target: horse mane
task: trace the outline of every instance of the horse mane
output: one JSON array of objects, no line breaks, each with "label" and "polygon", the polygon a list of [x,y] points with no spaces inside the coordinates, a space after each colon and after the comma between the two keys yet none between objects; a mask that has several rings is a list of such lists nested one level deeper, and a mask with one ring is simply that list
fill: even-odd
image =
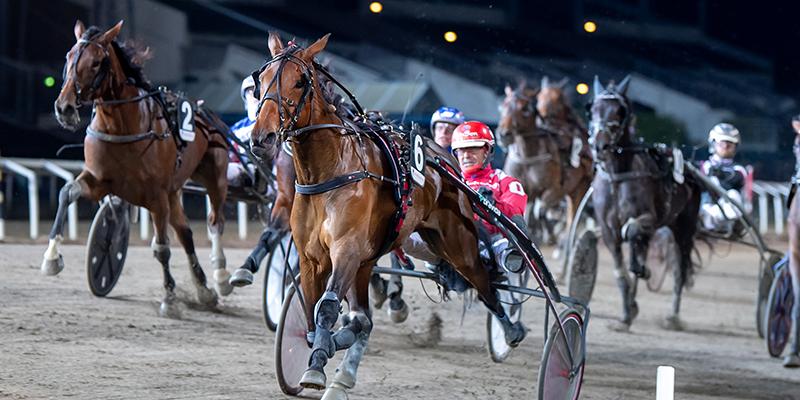
[{"label": "horse mane", "polygon": [[[131,80],[135,86],[147,90],[152,90],[152,84],[145,76],[143,70],[143,64],[153,56],[149,47],[143,47],[136,42],[131,40],[127,40],[122,43],[115,40],[111,42],[111,46],[122,68],[124,75]],[[91,41],[97,38],[97,37],[104,32],[95,26],[90,26],[83,34],[81,39]]]}]

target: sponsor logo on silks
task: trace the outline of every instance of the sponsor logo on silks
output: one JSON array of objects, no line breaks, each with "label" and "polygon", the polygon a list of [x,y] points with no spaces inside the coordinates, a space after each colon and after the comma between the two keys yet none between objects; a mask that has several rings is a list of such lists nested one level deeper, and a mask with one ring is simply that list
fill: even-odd
[{"label": "sponsor logo on silks", "polygon": [[500,210],[495,206],[489,202],[486,198],[479,193],[476,192],[482,205],[483,205],[491,211],[495,216],[499,216],[502,214]]}]

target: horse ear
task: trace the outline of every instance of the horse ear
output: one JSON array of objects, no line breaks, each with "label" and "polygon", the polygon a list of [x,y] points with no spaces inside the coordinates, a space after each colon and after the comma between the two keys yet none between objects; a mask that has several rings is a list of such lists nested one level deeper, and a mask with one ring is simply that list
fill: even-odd
[{"label": "horse ear", "polygon": [[113,41],[119,34],[123,24],[123,20],[120,20],[119,22],[107,31],[100,37],[99,42],[104,43],[109,43]]},{"label": "horse ear", "polygon": [[541,88],[543,89],[548,87],[549,85],[549,77],[545,75],[546,76],[543,76],[541,80],[540,87]]},{"label": "horse ear", "polygon": [[85,31],[85,27],[82,21],[81,20],[77,20],[74,27],[74,32],[76,40],[80,40],[83,35]]},{"label": "horse ear", "polygon": [[626,95],[627,90],[630,82],[630,75],[626,75],[626,76],[620,83],[615,86],[615,90],[619,93],[625,95]]},{"label": "horse ear", "polygon": [[605,89],[602,84],[601,84],[597,75],[596,76],[595,74],[593,83],[594,93],[594,97],[596,97],[600,95]]},{"label": "horse ear", "polygon": [[278,33],[273,31],[269,33],[268,43],[268,47],[272,56],[273,57],[277,56],[284,48],[282,42]]},{"label": "horse ear", "polygon": [[324,36],[309,46],[304,50],[304,57],[309,60],[311,60],[326,47],[329,38],[331,34],[329,33]]},{"label": "horse ear", "polygon": [[792,126],[794,130],[797,135],[800,135],[800,120],[793,120],[792,122]]},{"label": "horse ear", "polygon": [[512,88],[510,85],[511,84],[506,83],[505,89],[505,94],[507,97],[513,95],[514,90]]}]

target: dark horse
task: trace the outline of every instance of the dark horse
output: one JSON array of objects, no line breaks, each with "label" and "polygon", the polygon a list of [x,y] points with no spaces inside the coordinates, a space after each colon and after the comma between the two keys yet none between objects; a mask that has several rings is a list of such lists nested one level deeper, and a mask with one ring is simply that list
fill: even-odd
[{"label": "dark horse", "polygon": [[67,206],[81,197],[97,201],[111,193],[131,203],[148,209],[152,214],[155,234],[152,245],[155,258],[162,264],[166,294],[160,309],[162,316],[179,317],[174,291],[175,283],[169,271],[170,250],[167,233],[167,222],[173,227],[188,256],[199,300],[206,306],[216,305],[216,295],[206,287],[206,278],[196,256],[192,236],[180,200],[181,187],[190,177],[206,188],[213,207],[208,217],[208,225],[212,241],[211,261],[218,290],[223,296],[231,292],[220,241],[224,223],[222,210],[227,193],[227,145],[224,137],[227,127],[212,112],[200,107],[194,115],[196,136],[193,141],[179,142],[175,116],[167,112],[172,94],[153,89],[142,75],[141,64],[147,53],[118,43],[116,39],[122,26],[122,21],[104,33],[93,26],[87,30],[79,20],[73,29],[77,42],[67,54],[62,89],[55,103],[56,118],[63,127],[75,131],[80,120],[77,108],[93,102],[93,116],[84,141],[85,167],[75,181],[64,186],[59,195],[59,206],[42,267],[43,274],[54,275],[63,270],[63,259],[58,251]]},{"label": "dark horse", "polygon": [[[592,186],[594,190],[592,198],[604,241],[614,258],[615,274],[623,302],[622,320],[613,327],[618,330],[627,330],[638,313],[638,306],[635,300],[638,278],[647,278],[648,272],[645,263],[649,241],[658,227],[667,226],[672,230],[680,252],[680,268],[674,268],[674,285],[671,316],[667,316],[664,327],[670,329],[682,329],[678,315],[682,290],[693,269],[691,257],[702,188],[688,175],[682,184],[674,181],[670,159],[675,154],[664,146],[648,146],[636,138],[632,121],[634,117],[632,105],[626,95],[630,77],[626,78],[618,84],[604,88],[595,76],[594,87],[594,98],[589,107],[590,117],[590,140],[597,170]],[[622,249],[623,240],[630,244],[630,273],[625,270]]]},{"label": "dark horse", "polygon": [[587,137],[583,125],[572,109],[563,91],[563,84],[551,84],[545,77],[539,90],[531,88],[523,81],[516,89],[506,86],[505,91],[506,97],[500,107],[501,117],[497,128],[498,142],[509,149],[504,169],[510,175],[518,178],[522,183],[530,202],[528,213],[533,212],[532,203],[537,199],[542,202],[544,210],[557,207],[566,196],[568,201],[566,226],[570,225],[578,204],[590,186],[593,175],[592,161],[588,149]]},{"label": "dark horse", "polygon": [[[337,349],[348,349],[337,373],[326,394],[326,398],[346,398],[345,390],[355,384],[356,369],[365,349],[372,326],[368,292],[372,268],[379,257],[402,244],[412,232],[417,231],[435,253],[455,267],[478,292],[485,304],[505,324],[507,342],[515,346],[526,336],[524,326],[510,322],[490,284],[490,276],[479,259],[476,227],[468,198],[456,186],[430,168],[426,168],[424,186],[415,188],[409,195],[414,207],[409,207],[401,226],[391,224],[399,209],[395,200],[395,184],[390,180],[392,160],[381,148],[385,148],[379,133],[365,131],[338,116],[334,106],[324,97],[318,78],[323,72],[313,58],[327,45],[328,35],[304,49],[294,44],[285,47],[274,32],[268,40],[272,58],[257,73],[257,92],[260,102],[256,124],[251,134],[254,153],[263,159],[272,159],[279,150],[279,143],[288,140],[293,150],[298,189],[294,201],[290,222],[299,255],[301,281],[309,332],[308,336],[313,345],[308,367],[300,382],[304,387],[322,389],[327,385],[324,367]],[[341,299],[347,299],[351,312],[349,322],[336,333],[331,333],[341,309]],[[443,151],[430,149],[442,157],[450,157]]]}]

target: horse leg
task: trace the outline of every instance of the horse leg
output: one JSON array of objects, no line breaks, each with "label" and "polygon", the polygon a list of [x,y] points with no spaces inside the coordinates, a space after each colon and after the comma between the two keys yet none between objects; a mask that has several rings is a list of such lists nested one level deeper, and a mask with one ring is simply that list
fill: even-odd
[{"label": "horse leg", "polygon": [[332,332],[341,310],[341,299],[346,295],[354,281],[360,266],[361,253],[356,244],[349,243],[336,243],[330,250],[332,266],[332,273],[324,292],[317,302],[314,311],[314,339],[309,362],[309,366],[301,378],[300,383],[303,387],[321,390],[325,388],[326,379],[324,368],[330,358],[332,358],[337,350],[343,349],[352,345],[352,341],[341,341],[337,343]]},{"label": "horse leg", "polygon": [[170,195],[170,212],[169,216],[170,224],[174,229],[179,240],[187,255],[192,274],[192,278],[196,289],[197,299],[199,303],[207,307],[212,308],[217,305],[217,295],[206,286],[206,277],[202,268],[199,263],[195,250],[192,232],[187,223],[183,208],[180,202],[179,192],[176,192]]},{"label": "horse leg", "polygon": [[[491,285],[489,272],[481,262],[478,252],[477,233],[464,228],[466,223],[472,224],[472,221],[462,222],[462,214],[442,210],[432,213],[431,217],[441,222],[437,230],[429,229],[421,230],[420,235],[430,246],[433,251],[455,268],[457,272],[467,280],[471,286],[477,290],[479,297],[491,313],[497,317],[504,329],[505,339],[510,346],[515,347],[526,337],[527,330],[521,321],[511,322],[497,295],[497,289]],[[473,234],[464,234],[468,232]]]},{"label": "horse leg", "polygon": [[[633,320],[638,315],[638,305],[635,300],[636,285],[636,281],[631,282],[627,272],[624,266],[624,260],[622,252],[621,241],[619,237],[608,234],[604,232],[604,239],[608,237],[612,241],[604,240],[614,260],[614,273],[622,298],[622,305],[623,311],[621,320],[611,325],[611,329],[616,331],[625,332],[629,330]],[[606,231],[605,226],[602,230]]]},{"label": "horse leg", "polygon": [[253,275],[257,272],[261,263],[266,256],[268,254],[274,250],[289,229],[289,215],[291,211],[292,201],[288,196],[279,191],[272,210],[269,226],[263,231],[257,245],[246,259],[243,265],[234,271],[229,281],[231,285],[238,287],[246,286],[252,284],[254,279]]},{"label": "horse leg", "polygon": [[370,279],[370,269],[362,266],[357,274],[355,286],[350,289],[347,299],[350,306],[349,322],[333,336],[338,348],[351,342],[341,362],[337,368],[333,379],[321,400],[340,400],[347,399],[346,390],[355,387],[357,370],[367,346],[372,327],[372,318],[369,306],[368,283]]},{"label": "horse leg", "polygon": [[99,199],[107,193],[107,190],[99,185],[96,179],[87,171],[83,171],[77,179],[64,185],[60,191],[59,196],[59,203],[56,216],[50,233],[48,246],[43,256],[43,261],[41,267],[42,274],[51,276],[56,275],[62,271],[64,267],[64,261],[59,249],[60,244],[63,239],[62,233],[69,205],[76,201],[81,197],[86,197],[94,199]]},{"label": "horse leg", "polygon": [[171,254],[167,232],[167,221],[170,213],[168,200],[165,198],[159,201],[156,205],[150,208],[153,219],[154,230],[155,234],[152,241],[151,246],[155,258],[161,263],[164,279],[165,296],[160,306],[159,315],[165,317],[179,319],[181,315],[179,307],[176,301],[175,288],[175,282],[171,274],[170,269],[169,262]]},{"label": "horse leg", "polygon": [[226,269],[226,260],[223,252],[221,239],[224,229],[224,214],[223,210],[227,187],[227,182],[224,173],[220,178],[225,182],[218,187],[208,192],[212,205],[212,211],[208,214],[207,224],[208,234],[211,241],[211,249],[210,260],[214,273],[215,288],[218,294],[225,296],[229,295],[233,291],[233,287],[229,282],[231,275]]}]

